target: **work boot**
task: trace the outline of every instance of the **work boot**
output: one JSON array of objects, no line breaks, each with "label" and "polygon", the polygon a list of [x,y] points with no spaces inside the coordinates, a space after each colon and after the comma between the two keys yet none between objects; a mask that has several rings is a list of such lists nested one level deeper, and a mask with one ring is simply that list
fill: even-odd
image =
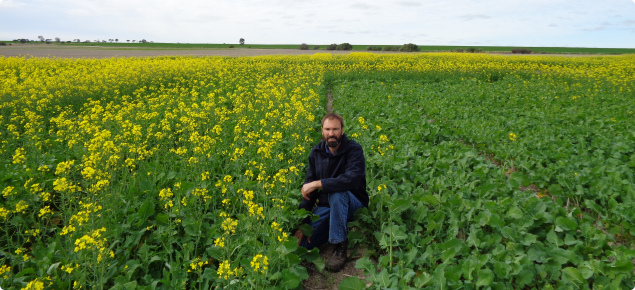
[{"label": "work boot", "polygon": [[326,266],[329,271],[334,272],[341,270],[344,266],[347,258],[348,240],[344,240],[344,241],[339,243],[335,245],[332,256],[330,257]]}]

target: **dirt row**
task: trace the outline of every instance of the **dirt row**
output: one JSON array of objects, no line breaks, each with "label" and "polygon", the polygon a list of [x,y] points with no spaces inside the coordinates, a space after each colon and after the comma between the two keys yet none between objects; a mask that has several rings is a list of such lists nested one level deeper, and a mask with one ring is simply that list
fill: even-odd
[{"label": "dirt row", "polygon": [[[283,49],[227,48],[203,49],[181,49],[159,48],[137,48],[115,47],[105,47],[93,46],[89,47],[71,46],[16,45],[0,47],[0,56],[9,57],[39,57],[62,58],[100,58],[123,57],[146,57],[169,56],[217,56],[238,57],[272,55],[311,55],[317,53],[346,54],[353,52],[365,52],[363,51],[339,51]],[[602,56],[597,54],[531,54],[522,56],[548,56],[578,57],[589,56]],[[374,51],[371,53],[382,54],[391,54],[406,53],[408,52],[378,51]],[[488,52],[488,54],[497,54],[515,56],[519,56],[508,52]]]}]

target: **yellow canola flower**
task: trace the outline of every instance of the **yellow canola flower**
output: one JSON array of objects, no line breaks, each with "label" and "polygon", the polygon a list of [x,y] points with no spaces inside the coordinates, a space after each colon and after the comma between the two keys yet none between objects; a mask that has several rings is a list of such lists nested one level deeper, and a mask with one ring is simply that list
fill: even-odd
[{"label": "yellow canola flower", "polygon": [[11,186],[7,186],[2,192],[2,196],[3,194],[4,198],[8,198],[9,196],[14,195],[18,192],[15,191],[15,188]]},{"label": "yellow canola flower", "polygon": [[3,207],[0,207],[0,217],[2,220],[6,220],[10,214],[11,212],[11,211]]},{"label": "yellow canola flower", "polygon": [[264,274],[268,269],[268,265],[269,265],[268,261],[268,257],[261,254],[256,254],[258,255],[254,256],[250,264],[254,272],[260,272]]},{"label": "yellow canola flower", "polygon": [[40,281],[39,282],[39,278],[28,283],[26,287],[20,289],[23,290],[43,290],[44,288],[44,283]]},{"label": "yellow canola flower", "polygon": [[[2,265],[2,267],[0,267],[0,276],[6,274],[4,273],[9,273],[11,270],[11,266],[6,265]],[[7,277],[9,276],[5,276],[5,279],[9,278]]]},{"label": "yellow canola flower", "polygon": [[221,277],[226,280],[230,278],[234,273],[231,269],[231,268],[230,264],[228,260],[224,260],[219,266],[217,272],[218,276]]},{"label": "yellow canola flower", "polygon": [[236,230],[237,224],[238,226],[238,221],[234,219],[228,217],[222,222],[221,226],[225,232],[225,234],[234,234]]},{"label": "yellow canola flower", "polygon": [[13,159],[13,164],[17,164],[24,163],[26,159],[25,153],[26,155],[26,150],[23,148],[19,148],[17,149],[16,149],[12,159]]}]

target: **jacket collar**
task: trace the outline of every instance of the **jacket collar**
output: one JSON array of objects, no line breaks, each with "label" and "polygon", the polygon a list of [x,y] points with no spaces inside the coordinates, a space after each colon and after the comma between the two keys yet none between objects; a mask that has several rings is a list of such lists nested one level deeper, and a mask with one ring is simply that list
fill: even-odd
[{"label": "jacket collar", "polygon": [[[341,139],[341,144],[334,156],[337,156],[343,154],[348,148],[348,144],[349,146],[350,139],[348,139],[345,133],[343,133]],[[314,150],[321,153],[321,154],[328,155],[324,150],[326,141],[322,140],[319,144],[314,147]]]}]

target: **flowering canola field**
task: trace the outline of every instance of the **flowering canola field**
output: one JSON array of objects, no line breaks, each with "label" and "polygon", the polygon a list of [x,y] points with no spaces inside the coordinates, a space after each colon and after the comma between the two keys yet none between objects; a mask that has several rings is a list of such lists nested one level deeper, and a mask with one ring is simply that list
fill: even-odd
[{"label": "flowering canola field", "polygon": [[355,265],[369,275],[365,282],[351,276],[339,286],[404,289],[437,288],[594,288],[632,289],[633,285],[633,203],[633,168],[635,164],[633,123],[635,60],[632,56],[581,58],[511,57],[448,54],[384,55],[353,53],[346,56],[275,56],[244,58],[186,57],[79,59],[0,58],[0,191],[0,286],[4,289],[206,289],[217,286],[239,289],[296,289],[308,276],[300,261],[307,260],[322,269],[323,263],[316,250],[306,252],[289,233],[307,213],[296,209],[308,154],[318,139],[327,90],[335,95],[334,111],[345,115],[347,133],[363,145],[366,153],[371,204],[352,225],[363,230],[348,235],[354,244],[370,239],[370,251]]}]

